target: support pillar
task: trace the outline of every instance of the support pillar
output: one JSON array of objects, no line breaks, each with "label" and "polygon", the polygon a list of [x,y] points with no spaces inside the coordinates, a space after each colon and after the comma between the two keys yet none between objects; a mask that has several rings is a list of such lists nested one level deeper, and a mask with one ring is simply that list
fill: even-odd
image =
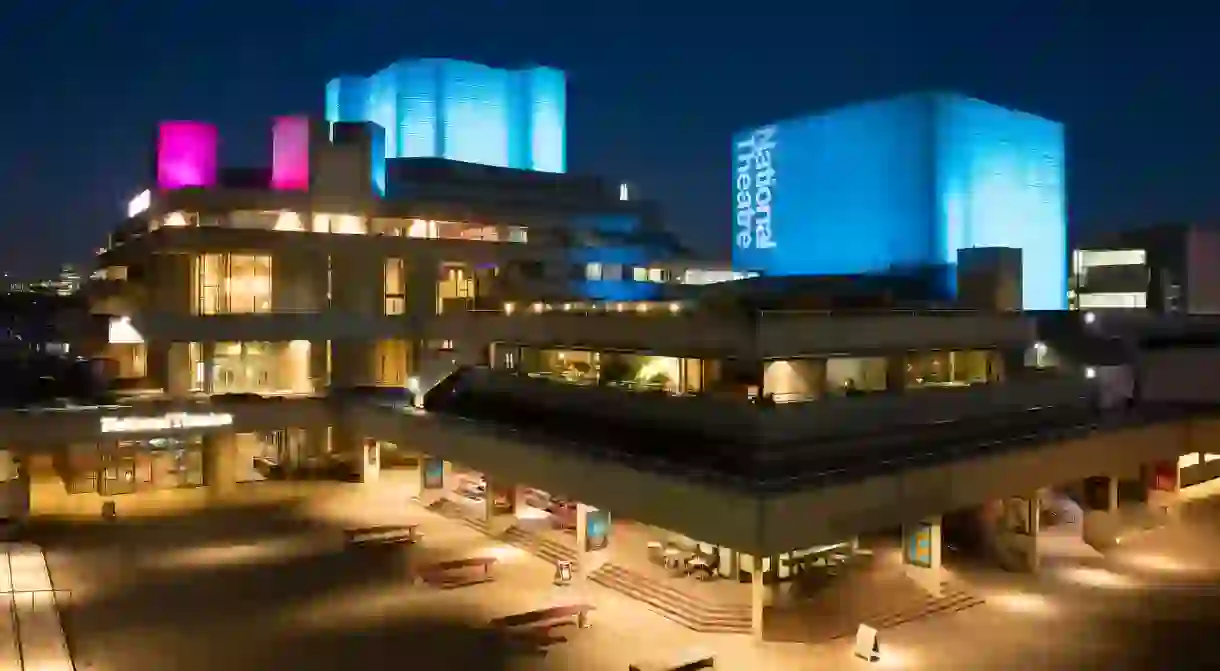
[{"label": "support pillar", "polygon": [[903,541],[902,548],[904,573],[934,597],[942,596],[944,579],[942,561],[941,515],[925,517],[917,523],[903,525]]},{"label": "support pillar", "polygon": [[607,560],[605,551],[609,546],[612,529],[610,515],[610,511],[597,508],[578,502],[576,528],[579,573],[581,580],[585,580],[589,574],[601,568]]},{"label": "support pillar", "polygon": [[1146,502],[1149,510],[1166,523],[1174,522],[1179,518],[1180,504],[1180,475],[1177,460],[1161,460],[1141,466],[1141,473],[1147,492]]},{"label": "support pillar", "polygon": [[374,484],[379,481],[380,467],[380,447],[377,440],[366,438],[361,441],[362,445],[356,469],[356,473],[360,482],[366,484]]},{"label": "support pillar", "polygon": [[1108,549],[1116,545],[1119,531],[1118,502],[1118,478],[1110,476],[1094,476],[1085,479],[1083,490],[1083,507],[1084,513],[1082,537],[1085,543],[1101,551]]},{"label": "support pillar", "polygon": [[1039,567],[1039,557],[1038,540],[1040,524],[1041,503],[1039,492],[1035,491],[1024,496],[1013,496],[1002,501],[1003,513],[997,521],[996,537],[1000,563],[1007,570],[1017,572],[1036,572]]},{"label": "support pillar", "polygon": [[236,435],[231,432],[205,435],[203,442],[203,467],[204,483],[208,489],[209,498],[222,498],[230,494],[235,487],[237,478],[237,462]]},{"label": "support pillar", "polygon": [[751,575],[750,607],[751,617],[751,632],[754,642],[759,643],[764,642],[764,610],[766,598],[766,588],[764,584],[764,573],[761,559],[756,557]]},{"label": "support pillar", "polygon": [[451,464],[445,460],[427,455],[420,455],[418,472],[419,480],[419,492],[418,497],[421,505],[430,506],[448,497],[446,492],[453,482]]}]

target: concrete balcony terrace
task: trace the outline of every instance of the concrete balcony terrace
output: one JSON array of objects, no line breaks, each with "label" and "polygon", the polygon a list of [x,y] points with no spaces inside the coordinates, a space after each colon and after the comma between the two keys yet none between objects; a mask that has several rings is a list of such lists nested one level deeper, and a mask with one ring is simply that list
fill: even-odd
[{"label": "concrete balcony terrace", "polygon": [[900,351],[908,349],[1026,347],[1036,341],[1036,324],[1020,313],[1003,314],[961,310],[792,311],[766,311],[755,313],[713,310],[661,309],[642,313],[634,309],[573,312],[558,310],[535,311],[527,305],[507,314],[502,311],[463,311],[429,317],[423,325],[427,336],[439,338],[475,332],[488,341],[572,348],[600,348],[688,355],[707,354],[761,358],[782,358],[811,353],[878,351]]},{"label": "concrete balcony terrace", "polygon": [[[1159,405],[1101,412],[1092,404],[1078,402],[999,409],[987,414],[900,416],[860,423],[852,432],[792,434],[732,431],[733,416],[709,412],[702,426],[661,422],[656,414],[631,420],[604,412],[542,405],[526,395],[479,389],[487,373],[469,368],[446,379],[426,396],[424,411],[392,404],[351,406],[348,410],[364,433],[478,469],[493,477],[535,486],[611,510],[623,516],[752,553],[769,554],[836,541],[856,534],[1091,475],[1135,472],[1141,464],[1185,454],[1220,435],[1220,422],[1211,406]],[[743,404],[743,411],[764,415],[773,409]],[[665,403],[661,396],[647,402]]]}]

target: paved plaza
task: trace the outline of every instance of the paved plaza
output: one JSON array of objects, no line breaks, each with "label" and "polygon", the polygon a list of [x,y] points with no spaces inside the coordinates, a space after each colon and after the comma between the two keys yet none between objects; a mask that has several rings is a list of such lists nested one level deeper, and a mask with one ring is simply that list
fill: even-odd
[{"label": "paved plaza", "polygon": [[[624,671],[631,662],[693,647],[715,653],[719,667],[750,670],[1012,668],[1081,669],[1210,668],[1214,631],[1220,629],[1220,542],[1220,506],[1214,498],[1195,503],[1177,528],[1134,535],[1106,557],[1091,556],[1056,558],[1037,576],[1007,574],[982,568],[960,568],[958,579],[972,583],[988,603],[963,612],[918,620],[882,631],[882,660],[874,665],[852,658],[849,641],[817,645],[790,643],[755,644],[746,636],[697,634],[650,611],[643,604],[596,584],[556,589],[550,564],[413,504],[392,482],[376,486],[319,483],[312,496],[262,504],[250,497],[238,508],[162,518],[147,516],[107,524],[89,519],[44,527],[34,534],[44,547],[56,589],[71,591],[71,605],[63,617],[78,669],[95,671],[294,669],[346,669],[390,662],[421,669],[568,669]],[[596,605],[592,629],[562,627],[554,633],[564,640],[541,651],[512,644],[486,626],[490,619],[577,599]],[[494,555],[500,563],[495,582],[448,590],[411,585],[410,564],[473,556]],[[358,526],[417,523],[425,538],[416,546],[344,549],[341,530]]]}]

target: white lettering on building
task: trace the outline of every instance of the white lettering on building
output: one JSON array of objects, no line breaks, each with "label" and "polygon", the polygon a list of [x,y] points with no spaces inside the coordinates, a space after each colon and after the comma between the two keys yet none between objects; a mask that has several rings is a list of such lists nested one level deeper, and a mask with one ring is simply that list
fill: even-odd
[{"label": "white lettering on building", "polygon": [[104,417],[100,419],[100,432],[105,433],[153,432],[226,426],[233,425],[233,415],[226,413],[192,414],[184,413],[169,413],[163,416],[151,417]]},{"label": "white lettering on building", "polygon": [[739,141],[735,147],[735,181],[734,185],[736,218],[735,244],[741,249],[770,249],[776,247],[772,229],[773,192],[777,178],[773,160],[773,153],[777,145],[776,140],[777,126],[771,125],[754,130],[747,139]]}]

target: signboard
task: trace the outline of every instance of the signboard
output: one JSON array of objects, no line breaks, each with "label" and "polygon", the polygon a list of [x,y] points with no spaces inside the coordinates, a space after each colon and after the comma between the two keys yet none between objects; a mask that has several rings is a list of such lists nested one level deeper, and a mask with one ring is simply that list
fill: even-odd
[{"label": "signboard", "polygon": [[422,487],[426,490],[435,490],[444,488],[444,460],[427,456],[423,461],[423,480]]},{"label": "signboard", "polygon": [[611,528],[610,511],[590,508],[586,511],[585,520],[586,549],[591,552],[605,549],[609,544]]},{"label": "signboard", "polygon": [[151,194],[150,190],[145,190],[129,201],[127,208],[127,218],[134,217],[148,210],[151,205]]},{"label": "signboard", "polygon": [[932,568],[933,562],[932,550],[933,526],[922,522],[914,526],[906,535],[904,539],[904,563],[923,568]]},{"label": "signboard", "polygon": [[857,632],[853,652],[856,657],[872,662],[876,662],[880,660],[879,638],[877,629],[864,624],[859,624]]},{"label": "signboard", "polygon": [[100,432],[107,433],[157,432],[228,426],[233,425],[233,416],[228,413],[210,413],[202,414],[180,413],[168,413],[162,416],[142,417],[135,416],[125,417],[101,417],[100,422]]}]

